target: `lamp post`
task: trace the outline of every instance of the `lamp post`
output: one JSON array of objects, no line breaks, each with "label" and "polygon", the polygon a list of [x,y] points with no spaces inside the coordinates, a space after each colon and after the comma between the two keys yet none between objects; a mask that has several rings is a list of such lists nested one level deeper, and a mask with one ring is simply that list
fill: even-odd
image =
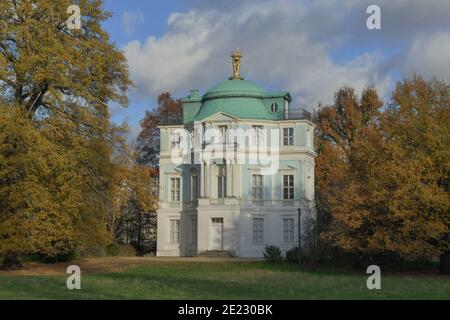
[{"label": "lamp post", "polygon": [[301,210],[302,209],[298,208],[298,263],[300,266],[301,262]]}]

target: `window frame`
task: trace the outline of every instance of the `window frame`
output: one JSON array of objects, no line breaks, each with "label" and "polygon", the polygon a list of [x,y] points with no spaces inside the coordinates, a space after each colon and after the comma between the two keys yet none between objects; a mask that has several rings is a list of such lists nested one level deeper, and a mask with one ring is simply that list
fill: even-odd
[{"label": "window frame", "polygon": [[171,135],[171,150],[175,150],[180,149],[181,143],[181,134],[178,132],[172,132]]},{"label": "window frame", "polygon": [[181,200],[181,178],[179,177],[171,177],[170,180],[170,201],[173,202],[180,202]]},{"label": "window frame", "polygon": [[226,198],[226,176],[222,175],[218,175],[220,176],[217,176],[217,197],[218,199],[222,199]]},{"label": "window frame", "polygon": [[284,217],[283,220],[283,243],[295,243],[295,221],[294,217]]},{"label": "window frame", "polygon": [[180,219],[170,219],[169,222],[169,244],[179,244],[180,242]]},{"label": "window frame", "polygon": [[252,199],[257,201],[259,200],[263,200],[264,198],[264,178],[262,174],[252,174]]},{"label": "window frame", "polygon": [[191,245],[193,245],[197,243],[197,218],[193,217],[191,219]]},{"label": "window frame", "polygon": [[262,217],[253,217],[252,220],[252,236],[253,244],[264,244],[264,218]]},{"label": "window frame", "polygon": [[284,174],[283,177],[283,200],[294,200],[295,198],[295,176],[292,174]]},{"label": "window frame", "polygon": [[276,102],[274,102],[272,103],[270,108],[272,113],[277,113],[279,109],[278,103]]},{"label": "window frame", "polygon": [[217,178],[217,198],[219,199],[223,199],[227,197],[227,181],[226,177],[227,175],[227,170],[225,165],[219,165],[217,169],[218,169]]},{"label": "window frame", "polygon": [[287,127],[283,128],[283,146],[293,146],[294,144],[294,127]]},{"label": "window frame", "polygon": [[264,135],[264,126],[262,125],[252,125],[252,128],[254,132],[253,143],[254,141],[254,146],[260,146],[264,145],[265,138]]},{"label": "window frame", "polygon": [[219,125],[218,128],[220,133],[221,141],[219,141],[223,144],[227,144],[228,142],[228,125]]}]

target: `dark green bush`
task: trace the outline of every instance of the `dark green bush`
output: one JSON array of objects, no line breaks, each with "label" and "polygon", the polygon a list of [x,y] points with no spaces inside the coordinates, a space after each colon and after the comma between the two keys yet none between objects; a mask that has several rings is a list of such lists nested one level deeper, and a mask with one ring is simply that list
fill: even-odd
[{"label": "dark green bush", "polygon": [[105,250],[107,256],[118,256],[119,252],[119,245],[116,243],[112,243],[108,245]]},{"label": "dark green bush", "polygon": [[264,253],[264,257],[267,261],[272,262],[278,262],[282,261],[282,257],[281,250],[276,246],[268,246],[270,245],[266,246]]},{"label": "dark green bush", "polygon": [[298,247],[294,247],[286,251],[286,260],[291,263],[298,263]]},{"label": "dark green bush", "polygon": [[69,251],[60,253],[56,255],[52,256],[47,255],[43,254],[36,254],[36,258],[40,261],[44,263],[49,263],[66,262],[75,260],[77,257],[75,250],[71,250]]}]

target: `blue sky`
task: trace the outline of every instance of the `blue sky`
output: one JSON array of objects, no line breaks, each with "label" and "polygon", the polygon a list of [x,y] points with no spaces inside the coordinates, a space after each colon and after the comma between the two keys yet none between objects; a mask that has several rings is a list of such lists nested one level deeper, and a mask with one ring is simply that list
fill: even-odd
[{"label": "blue sky", "polygon": [[[110,35],[112,41],[120,48],[126,47],[127,43],[133,40],[137,40],[143,42],[151,35],[159,37],[163,35],[168,29],[167,19],[172,13],[180,11],[187,10],[186,1],[179,0],[159,1],[131,0],[106,0],[104,6],[106,10],[112,13],[112,17],[104,22],[104,27]],[[145,110],[149,110],[155,106],[155,97],[145,98],[131,97],[130,102],[130,106],[124,110],[117,106],[113,106],[113,120],[121,124],[124,120],[129,123],[133,138],[138,130],[138,123],[144,116]],[[127,14],[128,12],[131,19],[135,17],[134,23],[127,29],[124,25]]]},{"label": "blue sky", "polygon": [[[181,0],[157,1],[135,0],[107,0],[105,3],[105,9],[113,14],[112,18],[108,19],[104,24],[105,29],[110,33],[112,40],[122,47],[126,45],[131,40],[136,40],[145,41],[149,35],[161,36],[167,31],[168,27],[167,20],[170,14],[188,9],[187,2]],[[136,21],[136,28],[130,32],[125,29],[122,22],[123,16],[126,12],[134,14],[140,14],[144,17],[143,21]]]},{"label": "blue sky", "polygon": [[[103,24],[118,47],[124,50],[136,88],[129,92],[130,106],[125,110],[113,105],[111,109],[114,121],[121,122],[127,120],[131,128],[130,137],[135,137],[139,129],[139,120],[143,118],[145,111],[155,106],[155,99],[159,93],[169,91],[176,97],[183,97],[192,89],[206,90],[214,84],[227,78],[231,73],[229,54],[237,46],[243,51],[242,72],[245,78],[273,91],[290,91],[296,106],[313,109],[320,103],[332,103],[334,91],[344,85],[354,86],[358,91],[368,85],[375,85],[383,97],[387,100],[397,80],[415,73],[428,78],[435,76],[446,80],[450,80],[450,18],[450,1],[446,0],[381,0],[377,1],[355,0],[187,0],[105,0],[105,8],[114,15]],[[366,26],[367,8],[371,4],[377,4],[381,9],[381,30],[368,30]]]}]

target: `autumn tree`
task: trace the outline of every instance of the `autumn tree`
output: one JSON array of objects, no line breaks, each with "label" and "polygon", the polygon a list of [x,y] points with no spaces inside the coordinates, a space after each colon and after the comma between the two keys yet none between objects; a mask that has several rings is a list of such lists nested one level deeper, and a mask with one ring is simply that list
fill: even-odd
[{"label": "autumn tree", "polygon": [[[437,81],[427,82],[419,78],[398,83],[390,104],[382,111],[375,91],[365,91],[359,103],[351,97],[349,106],[358,106],[355,120],[348,121],[346,115],[356,114],[347,107],[343,108],[337,98],[335,105],[323,109],[318,116],[320,154],[318,158],[318,206],[329,216],[329,223],[322,234],[322,238],[343,249],[363,255],[391,254],[411,258],[440,256],[442,273],[448,272],[449,196],[448,192],[449,124],[449,85]],[[363,108],[364,100],[371,101],[368,108]]]},{"label": "autumn tree", "polygon": [[[126,91],[130,85],[125,57],[109,40],[108,36],[100,24],[110,15],[102,9],[103,1],[93,0],[75,1],[81,9],[81,30],[71,30],[66,23],[69,16],[67,9],[74,1],[64,0],[17,1],[7,0],[0,2],[0,95],[6,106],[5,112],[14,115],[19,111],[30,123],[20,128],[36,128],[43,142],[50,141],[53,150],[69,161],[81,180],[81,184],[66,185],[68,194],[74,189],[78,194],[76,225],[66,226],[76,234],[71,238],[76,240],[73,246],[80,250],[92,245],[104,245],[108,240],[106,215],[112,194],[112,150],[117,138],[118,129],[111,124],[107,103],[114,101],[126,107],[127,102]],[[34,249],[49,240],[42,236],[33,243]],[[25,216],[18,214],[12,221],[20,225]],[[42,192],[57,189],[49,182]],[[9,257],[16,257],[18,252],[11,252],[3,262],[8,263]],[[33,248],[25,247],[19,253],[35,252]],[[4,156],[13,158],[17,151],[11,150]],[[14,241],[11,236],[2,239],[5,244]],[[35,220],[32,216],[27,220],[31,229]],[[33,161],[40,162],[42,155],[36,154]],[[33,150],[30,144],[24,144],[31,150],[27,154],[33,156]],[[12,184],[5,184],[0,187],[12,188]],[[64,163],[54,162],[54,166]],[[8,211],[0,211],[1,216]],[[23,179],[29,179],[24,174]],[[18,212],[12,209],[8,212]]]},{"label": "autumn tree", "polygon": [[321,107],[316,116],[317,132],[317,144],[318,156],[316,164],[316,199],[318,212],[319,228],[323,227],[327,228],[334,209],[333,202],[340,191],[348,187],[352,173],[351,164],[359,165],[354,158],[355,150],[365,136],[368,127],[374,125],[382,103],[374,88],[370,87],[364,90],[361,98],[359,100],[353,88],[345,87],[336,92],[334,105]]},{"label": "autumn tree", "polygon": [[[113,220],[110,221],[110,228],[113,237],[116,243],[132,243],[140,254],[152,250],[156,248],[156,223],[157,193],[158,187],[155,175],[157,170],[140,165],[135,162],[135,158],[133,154],[129,152],[121,155],[115,158],[114,194],[113,211]],[[143,235],[147,229],[151,234]]]},{"label": "autumn tree", "polygon": [[381,128],[383,135],[383,158],[374,174],[380,177],[376,186],[379,190],[379,196],[385,204],[385,209],[393,217],[392,221],[399,225],[397,234],[391,235],[389,244],[396,250],[408,254],[440,257],[440,273],[450,274],[449,256],[450,252],[450,84],[435,80],[426,81],[419,77],[398,83],[391,102],[381,118]]},{"label": "autumn tree", "polygon": [[[0,3],[0,83],[2,87],[2,93],[19,105],[28,116],[32,117],[39,111],[47,113],[62,113],[69,117],[76,116],[79,108],[90,109],[88,114],[105,113],[108,101],[115,101],[123,105],[128,102],[125,93],[130,83],[124,55],[109,41],[109,37],[100,24],[110,15],[102,9],[103,1],[93,0],[42,0],[38,1],[30,0],[5,0]],[[69,16],[66,9],[77,2],[81,11],[81,30],[70,30],[66,22]],[[78,121],[88,120],[82,118]]]},{"label": "autumn tree", "polygon": [[158,156],[160,148],[160,134],[157,126],[162,125],[166,125],[181,124],[183,120],[182,104],[181,100],[174,100],[171,95],[172,94],[166,92],[158,96],[156,109],[152,111],[147,111],[145,116],[141,123],[141,130],[137,138],[137,159],[140,164],[152,167],[159,167],[159,162]]},{"label": "autumn tree", "polygon": [[82,187],[82,180],[76,169],[76,159],[62,149],[47,138],[16,108],[1,106],[0,111],[0,252],[5,255],[3,267],[9,269],[14,269],[22,266],[18,258],[18,253],[37,253],[49,256],[66,253],[75,247],[78,240],[76,227],[81,215],[77,205],[82,201],[82,195],[77,190]]}]

